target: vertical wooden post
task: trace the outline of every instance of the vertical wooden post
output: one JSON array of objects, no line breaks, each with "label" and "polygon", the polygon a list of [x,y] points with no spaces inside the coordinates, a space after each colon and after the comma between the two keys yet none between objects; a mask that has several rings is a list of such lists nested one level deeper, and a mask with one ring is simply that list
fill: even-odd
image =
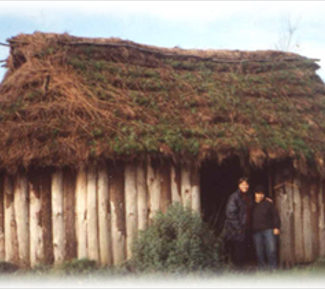
[{"label": "vertical wooden post", "polygon": [[186,207],[191,208],[192,206],[192,202],[191,197],[192,199],[191,192],[191,178],[190,169],[186,166],[182,166],[181,171],[181,194],[183,206]]},{"label": "vertical wooden post", "polygon": [[283,247],[281,241],[282,237],[283,239],[283,234],[282,209],[282,198],[281,194],[283,193],[283,187],[278,185],[280,185],[281,184],[277,184],[276,180],[277,178],[275,174],[275,180],[273,192],[274,192],[275,205],[277,210],[278,211],[281,222],[281,233],[279,241],[279,250],[278,254],[279,258],[279,265],[282,266],[283,266],[284,262],[284,254]]},{"label": "vertical wooden post", "polygon": [[160,210],[160,202],[161,186],[161,182],[160,175],[158,169],[153,167],[152,163],[148,160],[147,167],[147,181],[149,200],[149,220],[151,221],[156,212]]},{"label": "vertical wooden post", "polygon": [[0,260],[5,260],[5,245],[4,226],[4,175],[0,175]]},{"label": "vertical wooden post", "polygon": [[287,218],[287,210],[288,210],[287,206],[288,200],[286,192],[285,194],[284,186],[282,186],[282,188],[278,191],[279,205],[281,207],[280,212],[281,226],[280,247],[280,259],[281,263],[284,267],[288,267],[289,256],[290,246],[290,240],[289,221]]},{"label": "vertical wooden post", "polygon": [[61,169],[57,169],[52,175],[52,179],[51,188],[52,196],[51,200],[52,204],[52,229],[53,243],[54,263],[59,264],[63,262],[65,258],[65,244],[66,240],[65,237],[65,233],[63,213],[63,173]]},{"label": "vertical wooden post", "polygon": [[76,178],[76,174],[74,170],[70,169],[65,169],[63,172],[63,191],[64,189],[63,198],[64,198],[63,203],[63,212],[64,224],[66,241],[65,246],[65,260],[71,260],[77,257],[76,239],[75,222],[75,216],[74,212],[75,208],[75,200]]},{"label": "vertical wooden post", "polygon": [[77,250],[77,256],[79,259],[88,258],[87,239],[87,181],[87,173],[85,167],[80,167],[77,173],[76,182],[76,190],[75,201],[76,205],[75,210],[76,218],[76,222]]},{"label": "vertical wooden post", "polygon": [[41,207],[42,231],[44,251],[44,264],[53,264],[54,260],[53,244],[52,227],[52,220],[51,197],[51,171],[47,170],[38,173],[39,183],[39,187],[41,198]]},{"label": "vertical wooden post", "polygon": [[293,221],[293,204],[291,184],[292,184],[291,176],[292,176],[290,167],[280,167],[276,172],[274,179],[275,197],[276,205],[281,221],[281,232],[279,246],[280,265],[286,267],[290,267],[293,263],[293,253],[292,251],[294,248],[292,241]]},{"label": "vertical wooden post", "polygon": [[132,243],[137,233],[137,201],[136,178],[136,166],[133,164],[127,164],[125,167],[125,205],[126,227],[126,242],[127,248],[126,246],[127,259],[131,258],[132,254]]},{"label": "vertical wooden post", "polygon": [[30,203],[30,222],[29,220],[30,228],[29,226],[30,232],[30,260],[31,268],[38,264],[44,263],[44,245],[42,225],[42,212],[41,193],[39,184],[35,178],[31,178],[29,183]]},{"label": "vertical wooden post", "polygon": [[304,252],[305,258],[304,262],[309,262],[313,261],[313,254],[312,235],[311,216],[310,195],[309,190],[310,192],[310,187],[307,181],[303,178],[302,179],[302,188],[301,192],[302,196],[302,204],[303,210],[302,214],[303,220],[302,219],[303,227]]},{"label": "vertical wooden post", "polygon": [[163,213],[165,213],[172,201],[171,192],[171,180],[170,165],[168,164],[162,164],[159,170],[161,182],[161,187],[160,204],[160,208]]},{"label": "vertical wooden post", "polygon": [[312,179],[312,182],[310,188],[310,200],[311,218],[311,222],[310,222],[312,233],[311,237],[312,241],[313,256],[313,260],[316,260],[319,254],[319,246],[318,242],[319,238],[318,223],[318,196],[317,196],[319,191],[318,184],[316,180],[317,179]]},{"label": "vertical wooden post", "polygon": [[101,265],[112,265],[112,257],[111,246],[112,248],[111,239],[111,215],[109,203],[109,185],[107,167],[103,165],[99,168],[98,175],[98,201],[99,235],[99,241],[100,261]]},{"label": "vertical wooden post", "polygon": [[324,180],[320,179],[320,187],[318,196],[319,210],[319,218],[318,222],[319,226],[319,255],[321,258],[325,257],[325,241],[324,243],[325,237],[325,199],[324,195],[325,193],[324,188],[325,190],[325,184]]},{"label": "vertical wooden post", "polygon": [[14,263],[18,263],[18,249],[17,230],[14,207],[14,189],[13,180],[10,176],[6,175],[4,181],[4,199],[5,207],[4,211],[5,217],[4,227],[5,235],[5,261]]},{"label": "vertical wooden post", "polygon": [[138,230],[143,230],[147,228],[148,218],[148,198],[146,182],[146,176],[145,169],[143,164],[138,164],[137,167],[136,177],[137,195],[138,217]]},{"label": "vertical wooden post", "polygon": [[191,195],[192,205],[192,210],[198,213],[202,212],[201,211],[200,189],[200,174],[198,168],[193,167],[191,171],[191,189],[192,197]]},{"label": "vertical wooden post", "polygon": [[18,247],[19,251],[19,262],[21,266],[26,267],[30,265],[30,256],[29,252],[30,248],[29,243],[29,205],[28,186],[27,177],[23,174],[18,174],[16,177],[14,189],[14,200],[15,214],[17,226]]},{"label": "vertical wooden post", "polygon": [[99,254],[98,233],[98,229],[97,206],[97,188],[96,169],[93,167],[89,167],[87,174],[87,232],[88,254],[89,259],[99,262]]},{"label": "vertical wooden post", "polygon": [[295,247],[294,238],[295,240],[294,229],[294,210],[293,206],[294,204],[293,195],[292,178],[288,179],[285,185],[285,192],[287,197],[286,206],[287,211],[286,212],[285,216],[287,224],[287,230],[288,230],[286,243],[287,241],[287,263],[290,267],[294,265],[295,263],[295,250],[294,252]]},{"label": "vertical wooden post", "polygon": [[181,188],[180,179],[180,171],[178,167],[177,168],[173,165],[171,165],[171,187],[172,203],[178,202],[180,203],[182,202],[181,197],[181,193],[180,186]]},{"label": "vertical wooden post", "polygon": [[295,256],[296,262],[300,263],[304,261],[304,247],[303,238],[302,215],[302,203],[300,189],[300,184],[299,177],[295,175],[293,182],[293,190],[294,212],[294,233],[295,239],[294,243],[295,249]]},{"label": "vertical wooden post", "polygon": [[125,244],[125,222],[124,199],[124,169],[122,164],[119,163],[109,168],[110,176],[110,197],[111,215],[112,237],[112,243],[113,261],[114,265],[118,265],[125,260],[126,251]]}]

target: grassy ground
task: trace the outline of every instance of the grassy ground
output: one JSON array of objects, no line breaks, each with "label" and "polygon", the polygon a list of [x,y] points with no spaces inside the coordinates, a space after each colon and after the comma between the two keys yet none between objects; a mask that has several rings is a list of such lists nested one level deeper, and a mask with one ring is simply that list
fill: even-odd
[{"label": "grassy ground", "polygon": [[260,271],[253,268],[240,271],[229,268],[225,268],[220,271],[208,271],[183,274],[159,273],[143,274],[130,272],[123,267],[111,269],[105,268],[97,268],[90,262],[85,260],[82,262],[67,263],[63,266],[55,268],[45,266],[41,266],[32,270],[22,270],[20,269],[10,273],[6,272],[0,275],[0,287],[31,288],[106,288],[198,288],[310,288],[325,288],[325,260],[321,260],[309,265],[302,265],[287,269],[279,269],[272,272]]}]

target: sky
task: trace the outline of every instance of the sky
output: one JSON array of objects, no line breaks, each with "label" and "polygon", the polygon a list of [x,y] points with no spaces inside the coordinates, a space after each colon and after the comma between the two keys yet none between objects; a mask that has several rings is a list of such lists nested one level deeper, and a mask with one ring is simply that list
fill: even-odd
[{"label": "sky", "polygon": [[[199,49],[260,50],[288,50],[310,58],[320,59],[320,68],[317,72],[325,81],[325,1],[0,1],[0,42],[4,43],[9,38],[22,33],[32,33],[36,31],[62,33],[67,33],[71,35],[87,37],[115,37],[140,43],[162,47],[173,47],[177,46],[186,49]],[[9,53],[9,48],[0,45],[0,60],[6,59]],[[288,33],[292,31],[290,45],[285,45],[283,41],[289,39]],[[2,66],[0,70],[0,80],[3,77],[5,70]]]}]

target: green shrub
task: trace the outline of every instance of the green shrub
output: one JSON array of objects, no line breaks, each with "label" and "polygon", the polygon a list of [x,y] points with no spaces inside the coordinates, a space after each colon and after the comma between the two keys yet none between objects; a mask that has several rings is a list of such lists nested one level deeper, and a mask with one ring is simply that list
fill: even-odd
[{"label": "green shrub", "polygon": [[189,209],[183,208],[180,204],[176,203],[168,208],[165,214],[158,212],[155,216],[151,225],[145,230],[139,232],[138,238],[134,241],[132,249],[132,257],[130,263],[134,271],[150,271],[187,272],[205,269],[216,269],[219,267],[218,248],[218,243],[216,238],[206,223],[204,223],[198,214]]},{"label": "green shrub", "polygon": [[49,264],[39,264],[25,271],[25,273],[29,273],[33,275],[34,276],[38,275],[39,276],[49,275],[49,274],[53,273],[53,265]]},{"label": "green shrub", "polygon": [[59,271],[63,271],[66,275],[81,274],[90,273],[94,271],[98,268],[96,264],[96,261],[87,259],[88,258],[83,258],[85,259],[73,259],[69,261],[66,261],[57,268]]}]

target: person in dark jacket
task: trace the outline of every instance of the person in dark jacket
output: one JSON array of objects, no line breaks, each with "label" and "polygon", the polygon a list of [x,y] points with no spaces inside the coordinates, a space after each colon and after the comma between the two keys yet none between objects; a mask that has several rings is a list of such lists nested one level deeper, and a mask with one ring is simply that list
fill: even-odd
[{"label": "person in dark jacket", "polygon": [[242,267],[247,263],[250,251],[252,246],[251,237],[250,226],[251,216],[251,212],[253,201],[249,193],[249,184],[247,178],[240,178],[238,182],[238,189],[230,195],[226,206],[226,210],[225,215],[226,215],[225,224],[225,240],[230,250],[230,255],[232,263],[237,267]]},{"label": "person in dark jacket", "polygon": [[259,185],[254,190],[254,196],[255,200],[252,211],[252,227],[253,237],[256,253],[258,266],[261,268],[277,269],[277,256],[276,235],[279,235],[280,231],[280,219],[277,211],[273,203],[266,200],[265,197],[265,190],[263,186]]}]

